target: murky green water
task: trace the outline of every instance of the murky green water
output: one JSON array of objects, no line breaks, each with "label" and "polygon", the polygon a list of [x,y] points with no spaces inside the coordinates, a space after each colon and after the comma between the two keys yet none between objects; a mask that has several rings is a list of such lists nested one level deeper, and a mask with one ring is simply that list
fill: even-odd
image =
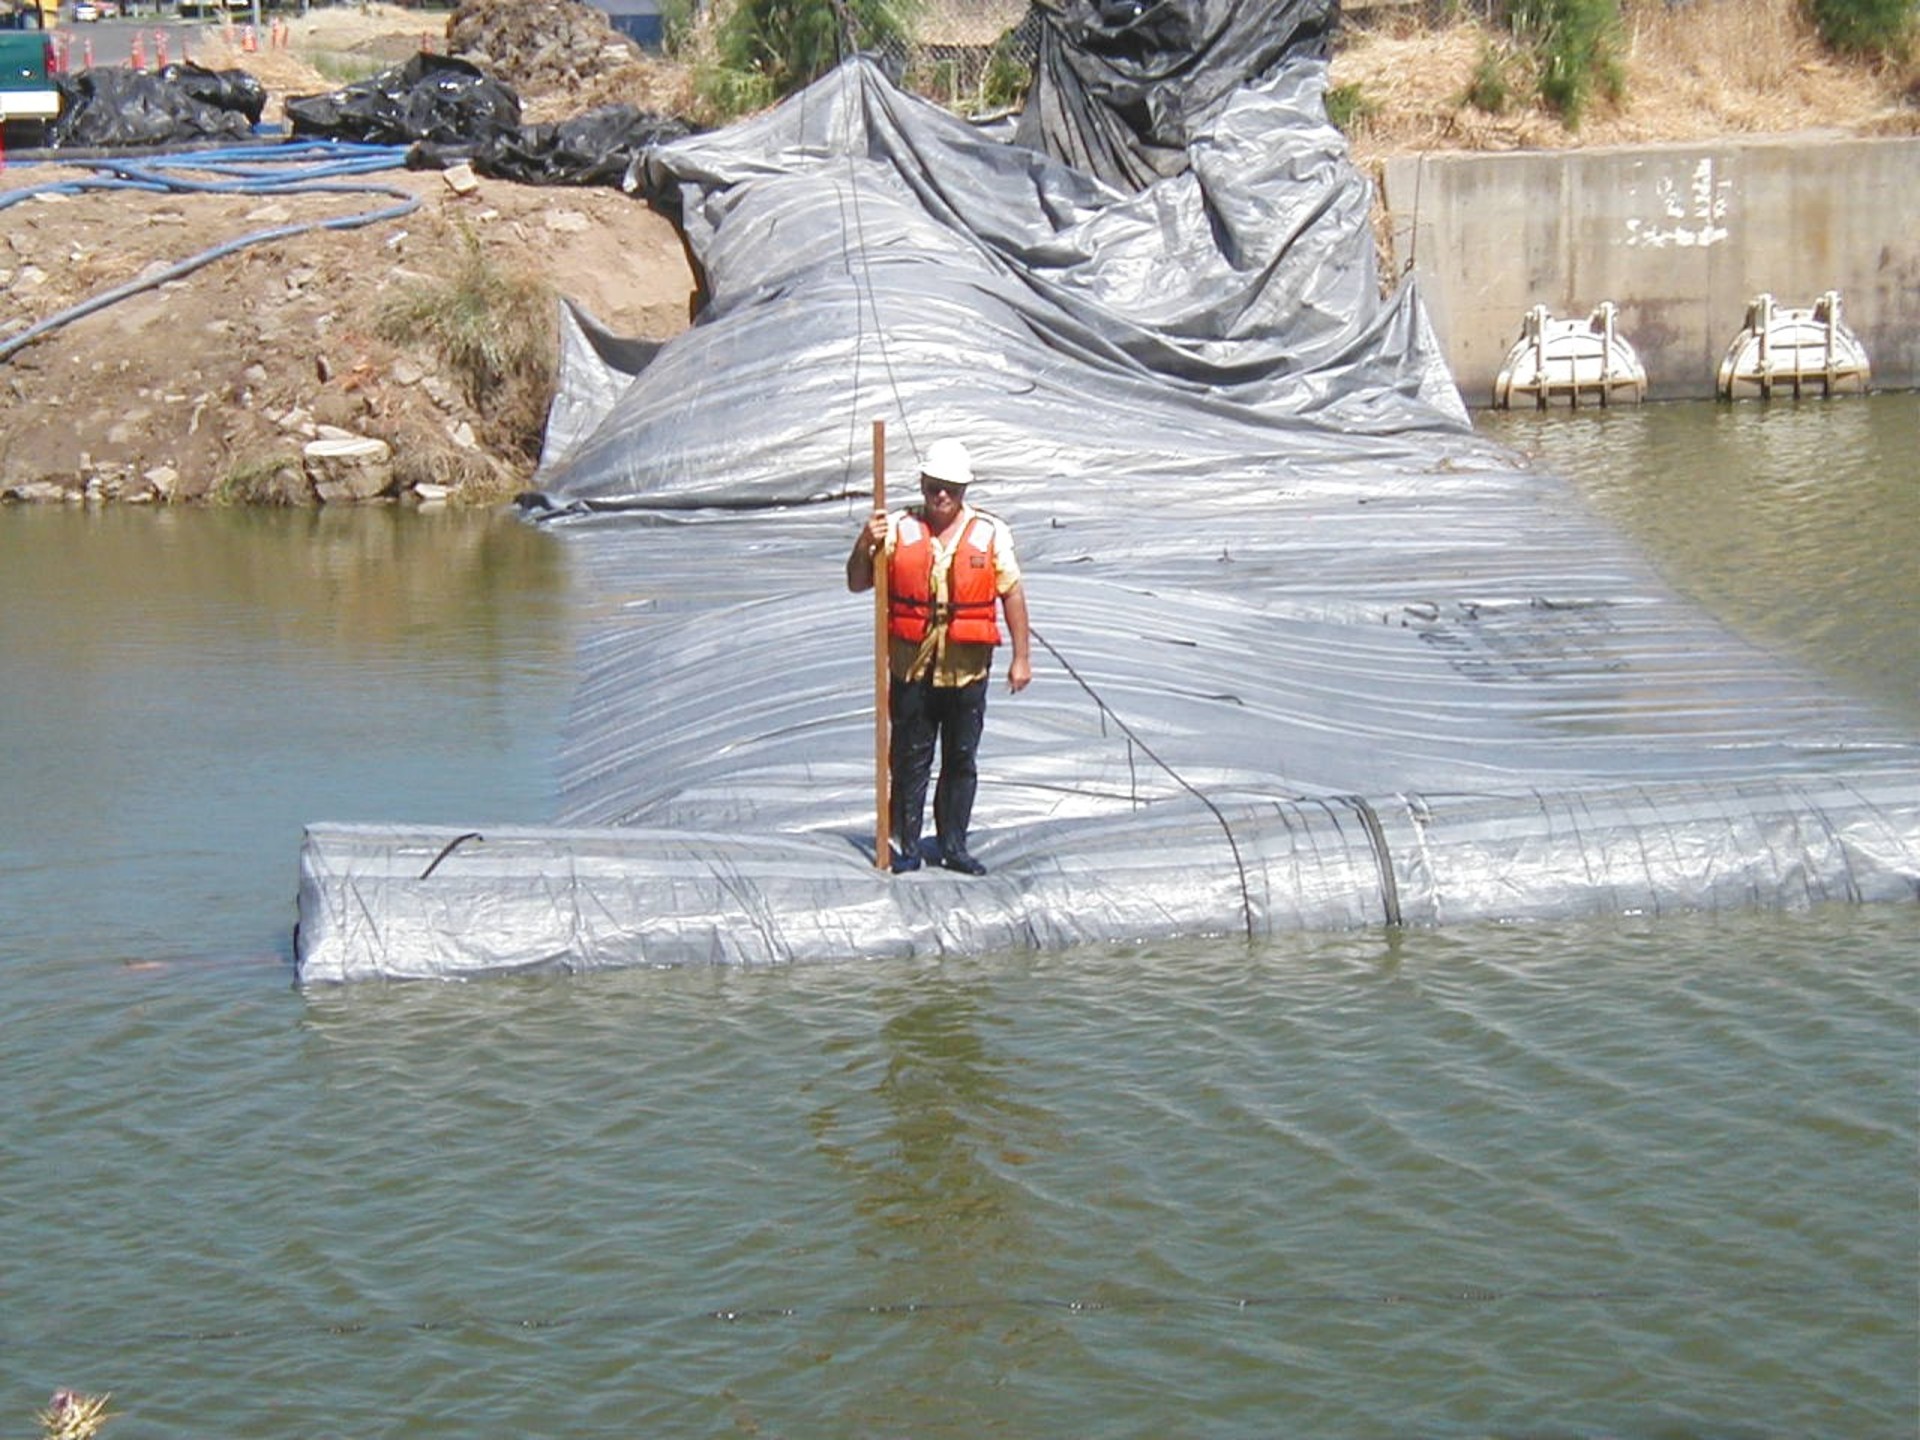
[{"label": "murky green water", "polygon": [[1605,411],[1487,414],[1480,427],[1537,458],[1542,468],[1577,479],[1600,511],[1638,539],[1677,586],[1766,646],[1787,650],[1857,692],[1920,715],[1920,399],[1910,392],[1854,401],[1740,405],[1668,404]]},{"label": "murky green water", "polygon": [[[575,607],[553,538],[477,517],[87,513],[0,509],[0,1214],[0,1433],[23,1433],[56,1385],[115,1392],[113,1436],[788,1435],[1910,1437],[1920,1425],[1920,907],[1303,938],[1251,952],[1234,945],[735,973],[668,972],[293,993],[287,956],[298,832],[305,819],[544,820],[554,733],[569,698]],[[1490,422],[1570,472],[1606,453],[1584,482],[1695,594],[1920,721],[1914,614],[1920,397],[1732,415],[1709,406]],[[1805,443],[1819,471],[1753,472]]]}]

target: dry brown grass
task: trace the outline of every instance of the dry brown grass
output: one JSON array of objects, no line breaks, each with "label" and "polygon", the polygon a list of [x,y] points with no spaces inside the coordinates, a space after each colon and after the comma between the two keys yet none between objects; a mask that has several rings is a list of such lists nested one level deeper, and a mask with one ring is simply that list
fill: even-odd
[{"label": "dry brown grass", "polygon": [[[1709,136],[1831,129],[1857,134],[1920,133],[1920,58],[1902,67],[1842,63],[1825,54],[1806,22],[1799,0],[1699,0],[1672,7],[1663,0],[1625,0],[1626,96],[1617,108],[1596,99],[1576,133],[1534,103],[1522,103],[1501,115],[1489,115],[1462,103],[1484,50],[1506,36],[1469,20],[1434,29],[1403,21],[1345,35],[1331,62],[1332,86],[1357,85],[1372,112],[1355,127],[1352,149],[1363,166],[1391,154],[1417,150],[1542,148],[1697,139]],[[348,54],[392,64],[427,34],[436,47],[445,47],[445,18],[386,4],[320,8],[290,22],[290,49],[243,52],[212,30],[193,58],[216,67],[240,66],[255,74],[269,90],[268,120],[277,120],[285,96],[334,90],[338,84],[313,63]],[[651,57],[572,94],[523,96],[528,120],[553,120],[617,99],[654,113],[687,115],[694,107],[689,69]]]},{"label": "dry brown grass", "polygon": [[1506,37],[1468,20],[1435,30],[1402,25],[1346,36],[1331,62],[1331,85],[1357,86],[1370,112],[1354,126],[1354,158],[1369,169],[1391,154],[1437,149],[1489,150],[1681,141],[1727,135],[1829,130],[1855,134],[1920,133],[1920,109],[1913,104],[1914,68],[1840,63],[1824,53],[1794,0],[1700,0],[1674,8],[1659,0],[1626,0],[1625,97],[1617,107],[1596,99],[1576,133],[1530,99],[1530,83],[1521,81],[1513,108],[1497,116],[1463,103],[1484,50]]}]

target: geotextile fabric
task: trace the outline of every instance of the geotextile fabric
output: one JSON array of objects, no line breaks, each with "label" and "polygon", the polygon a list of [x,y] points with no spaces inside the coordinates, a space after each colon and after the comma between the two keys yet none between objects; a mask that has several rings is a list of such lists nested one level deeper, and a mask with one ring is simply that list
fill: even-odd
[{"label": "geotextile fabric", "polygon": [[[873,64],[857,58],[774,110],[721,132],[650,147],[629,179],[679,218],[705,287],[699,323],[663,347],[626,344],[567,312],[562,381],[529,514],[562,536],[596,610],[562,758],[562,804],[553,829],[311,826],[302,859],[299,971],[304,982],[631,965],[792,962],[1335,928],[1912,898],[1920,887],[1920,740],[1740,639],[1676,595],[1564,485],[1473,434],[1411,287],[1380,296],[1367,192],[1321,106],[1320,8],[1197,3],[1054,12],[1063,68],[1036,95],[1045,147],[1009,144],[893,89]],[[978,477],[971,498],[1013,525],[1036,627],[1033,686],[1014,698],[994,679],[972,838],[987,878],[873,869],[872,603],[845,593],[841,566],[871,496],[870,421],[882,418],[896,504],[933,439],[964,438]],[[1104,176],[1043,154],[1091,155],[1086,123],[1048,120],[1046,104],[1118,123],[1146,103],[1142,163]],[[1174,64],[1199,37],[1214,68]]]}]

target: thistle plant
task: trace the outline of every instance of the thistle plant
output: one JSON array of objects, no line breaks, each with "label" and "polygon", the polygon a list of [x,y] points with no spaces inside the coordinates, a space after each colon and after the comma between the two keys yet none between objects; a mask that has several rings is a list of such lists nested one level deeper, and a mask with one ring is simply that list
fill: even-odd
[{"label": "thistle plant", "polygon": [[108,1417],[105,1409],[111,1394],[88,1396],[64,1388],[55,1392],[45,1409],[37,1414],[36,1418],[41,1427],[42,1440],[93,1440]]}]

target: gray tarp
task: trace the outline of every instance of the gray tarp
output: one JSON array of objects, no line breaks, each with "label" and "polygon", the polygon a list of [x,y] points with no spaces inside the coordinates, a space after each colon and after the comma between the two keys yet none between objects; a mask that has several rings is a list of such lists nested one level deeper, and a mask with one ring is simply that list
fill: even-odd
[{"label": "gray tarp", "polygon": [[[622,347],[574,315],[538,487],[600,606],[563,759],[564,807],[553,830],[311,826],[302,858],[299,960],[302,981],[473,974],[519,968],[805,960],[1399,923],[1913,898],[1920,887],[1920,741],[1738,639],[1677,597],[1558,480],[1530,473],[1470,430],[1411,289],[1378,298],[1365,185],[1321,111],[1324,66],[1304,44],[1244,87],[1211,87],[1188,136],[1189,167],[1133,192],[994,139],[890,88],[873,66],[855,60],[766,116],[649,151],[644,185],[677,208],[709,293],[700,324],[661,349]],[[871,603],[844,593],[840,567],[866,504],[871,419],[887,420],[889,474],[909,482],[932,438],[963,436],[980,475],[974,497],[1015,526],[1037,629],[1034,686],[991,704],[974,843],[988,878],[872,871]]]}]

